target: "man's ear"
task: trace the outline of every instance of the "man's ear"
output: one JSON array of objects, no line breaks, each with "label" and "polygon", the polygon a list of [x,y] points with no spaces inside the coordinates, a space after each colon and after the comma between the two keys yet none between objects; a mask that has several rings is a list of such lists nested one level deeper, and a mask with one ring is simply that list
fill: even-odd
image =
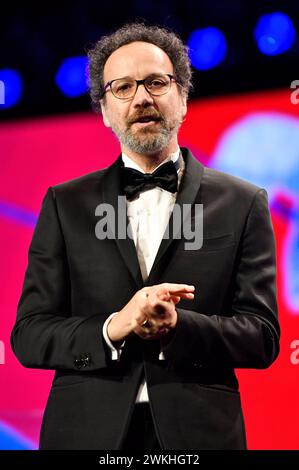
[{"label": "man's ear", "polygon": [[100,102],[101,110],[103,118],[104,125],[109,128],[111,127],[109,118],[108,117],[105,107],[105,106],[102,100]]},{"label": "man's ear", "polygon": [[185,93],[183,93],[181,94],[182,106],[182,112],[183,118],[184,120],[187,113],[187,97]]}]

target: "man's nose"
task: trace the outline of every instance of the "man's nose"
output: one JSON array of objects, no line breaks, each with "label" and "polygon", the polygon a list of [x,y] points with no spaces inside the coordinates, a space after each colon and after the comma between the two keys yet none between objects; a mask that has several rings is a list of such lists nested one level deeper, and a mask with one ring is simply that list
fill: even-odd
[{"label": "man's nose", "polygon": [[139,84],[139,85],[137,88],[136,93],[133,99],[133,104],[134,106],[143,105],[146,103],[154,104],[153,103],[154,101],[152,96],[146,89],[144,85],[145,84]]}]

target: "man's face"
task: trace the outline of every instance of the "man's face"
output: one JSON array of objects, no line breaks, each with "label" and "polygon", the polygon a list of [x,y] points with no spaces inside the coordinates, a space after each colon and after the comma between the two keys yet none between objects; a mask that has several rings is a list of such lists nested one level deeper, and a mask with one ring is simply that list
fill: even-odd
[{"label": "man's face", "polygon": [[[111,128],[121,143],[122,151],[129,149],[134,152],[144,154],[154,153],[163,149],[177,141],[177,132],[186,113],[186,97],[181,91],[179,86],[173,80],[169,90],[165,95],[153,96],[145,89],[144,85],[139,85],[136,93],[133,98],[123,100],[115,97],[109,87],[107,90],[105,103],[101,102],[101,106],[105,125]],[[128,77],[138,80],[144,79],[152,74],[173,74],[173,66],[167,54],[160,48],[152,44],[144,42],[133,42],[114,51],[108,59],[104,68],[104,84],[111,80]],[[137,122],[141,117],[152,117],[153,121],[146,123]]]}]

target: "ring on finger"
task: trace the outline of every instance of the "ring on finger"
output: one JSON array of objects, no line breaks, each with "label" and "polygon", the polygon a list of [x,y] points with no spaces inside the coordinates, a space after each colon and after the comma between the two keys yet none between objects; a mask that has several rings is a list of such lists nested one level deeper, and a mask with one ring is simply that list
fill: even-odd
[{"label": "ring on finger", "polygon": [[146,319],[140,326],[144,328],[147,328],[151,326],[150,322]]}]

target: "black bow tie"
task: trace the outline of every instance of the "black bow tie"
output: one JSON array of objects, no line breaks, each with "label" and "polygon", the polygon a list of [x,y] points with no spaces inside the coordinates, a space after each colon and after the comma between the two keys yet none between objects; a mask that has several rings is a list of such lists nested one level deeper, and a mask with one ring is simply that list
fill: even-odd
[{"label": "black bow tie", "polygon": [[157,186],[168,191],[173,193],[177,191],[178,185],[178,177],[176,168],[173,161],[168,161],[155,170],[153,173],[143,173],[135,169],[123,166],[121,168],[121,180],[122,188],[128,200],[131,199],[140,192],[146,190],[151,189]]}]

